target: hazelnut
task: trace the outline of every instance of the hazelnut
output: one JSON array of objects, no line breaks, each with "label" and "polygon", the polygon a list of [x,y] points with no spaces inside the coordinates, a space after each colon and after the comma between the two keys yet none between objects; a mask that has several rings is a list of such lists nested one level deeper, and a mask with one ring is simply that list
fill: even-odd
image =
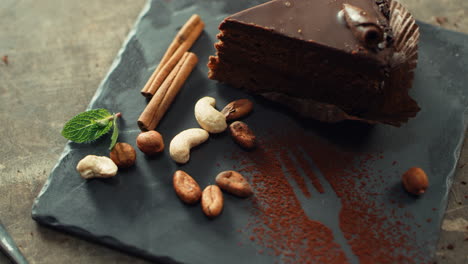
[{"label": "hazelnut", "polygon": [[151,131],[143,132],[138,135],[136,139],[136,143],[138,148],[144,153],[148,155],[153,155],[162,152],[164,149],[164,142],[162,137],[161,134],[156,131],[152,130]]},{"label": "hazelnut", "polygon": [[402,182],[405,189],[410,193],[416,195],[420,195],[424,193],[428,187],[429,184],[427,175],[426,174],[421,168],[420,168],[415,167],[411,168],[402,175]]},{"label": "hazelnut", "polygon": [[127,168],[131,166],[135,163],[136,159],[136,152],[135,150],[130,144],[126,143],[117,143],[114,147],[110,153],[110,157],[119,168]]}]

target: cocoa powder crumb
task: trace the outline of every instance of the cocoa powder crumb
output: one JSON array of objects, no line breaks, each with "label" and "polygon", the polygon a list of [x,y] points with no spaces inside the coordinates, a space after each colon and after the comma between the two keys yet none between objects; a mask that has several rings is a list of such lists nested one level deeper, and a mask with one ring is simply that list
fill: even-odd
[{"label": "cocoa powder crumb", "polygon": [[8,55],[4,55],[2,58],[2,60],[6,66],[7,65],[9,64],[8,58]]},{"label": "cocoa powder crumb", "polygon": [[448,244],[450,245],[447,245],[447,249],[450,250],[452,250],[456,247],[452,244]]},{"label": "cocoa powder crumb", "polygon": [[[345,263],[349,262],[340,245],[335,242],[332,230],[324,223],[314,220],[314,214],[305,210],[299,200],[298,195],[306,199],[320,199],[320,193],[332,191],[341,200],[342,206],[339,217],[340,228],[352,249],[355,256],[363,263],[423,263],[425,257],[414,244],[414,239],[407,233],[416,233],[407,222],[398,220],[412,218],[397,216],[401,209],[395,208],[389,212],[382,203],[381,207],[370,199],[382,194],[375,192],[369,192],[370,188],[382,185],[386,178],[374,171],[373,164],[384,158],[382,153],[365,154],[357,154],[344,151],[318,137],[311,137],[299,131],[286,136],[274,133],[262,136],[257,149],[251,152],[234,152],[230,158],[238,161],[241,165],[239,169],[248,179],[254,189],[255,195],[252,199],[253,206],[250,219],[244,230],[255,238],[255,243],[263,247],[272,255],[281,255],[281,262],[286,263],[308,262],[327,263]],[[394,204],[404,207],[401,201],[405,196],[395,196]],[[332,190],[325,190],[320,182],[329,184]],[[305,179],[311,182],[313,186],[303,185]],[[315,170],[320,173],[320,179],[314,174]],[[293,184],[298,188],[297,193],[293,188]],[[419,229],[423,226],[416,224]]]}]

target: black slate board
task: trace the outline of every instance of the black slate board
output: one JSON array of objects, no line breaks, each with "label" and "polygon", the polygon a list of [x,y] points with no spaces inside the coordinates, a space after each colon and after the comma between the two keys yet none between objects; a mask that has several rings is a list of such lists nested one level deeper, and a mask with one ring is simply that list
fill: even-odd
[{"label": "black slate board", "polygon": [[[265,1],[178,0],[166,1],[149,1],[91,102],[89,108],[103,108],[122,113],[120,140],[134,145],[139,130],[135,122],[147,102],[139,93],[160,58],[180,26],[194,13],[198,13],[206,23],[206,30],[191,50],[198,55],[200,62],[158,128],[168,143],[174,135],[185,129],[198,126],[193,115],[193,105],[202,96],[216,97],[218,108],[237,98],[250,98],[255,101],[255,112],[244,120],[260,135],[275,123],[285,130],[300,129],[357,151],[382,151],[386,158],[374,165],[376,170],[400,173],[415,165],[425,168],[430,176],[431,187],[421,200],[405,196],[398,201],[405,204],[407,210],[415,213],[415,218],[407,221],[421,224],[415,232],[416,243],[421,246],[420,260],[429,261],[435,253],[438,236],[466,127],[468,64],[468,36],[448,31],[421,23],[420,59],[412,94],[423,108],[417,117],[401,128],[379,125],[369,129],[362,125],[348,122],[336,125],[324,125],[311,121],[298,120],[288,113],[277,109],[269,103],[207,79],[207,56],[214,54],[213,44],[216,40],[217,27],[224,16]],[[180,167],[170,160],[167,150],[163,155],[149,159],[137,150],[137,166],[119,173],[117,177],[107,180],[82,180],[74,169],[78,161],[87,154],[106,155],[109,138],[105,137],[92,145],[67,144],[63,154],[33,206],[32,217],[39,223],[134,254],[163,263],[181,262],[186,263],[263,263],[282,262],[281,258],[268,253],[260,254],[261,246],[249,240],[249,234],[236,231],[245,227],[250,217],[250,199],[242,200],[227,195],[225,209],[222,215],[214,220],[206,219],[198,206],[187,207],[177,199],[172,188],[172,173]],[[195,176],[202,187],[214,182],[214,177],[219,171],[233,168],[237,161],[227,159],[222,153],[237,148],[227,134],[209,138],[208,142],[193,151],[191,161],[180,168]],[[335,205],[328,208],[316,219],[329,224],[334,233],[339,232],[336,216],[340,207]],[[327,192],[318,199],[300,200],[304,208],[320,208],[319,204],[336,198],[333,192]],[[357,135],[345,136],[351,132],[360,133],[363,129],[367,131],[356,144],[348,144]],[[342,246],[353,264],[357,262],[341,239],[336,239]],[[389,186],[399,186],[398,177],[394,177]],[[383,199],[384,206],[393,207],[389,199]],[[399,164],[390,164],[397,159]],[[378,186],[380,192],[385,186]]]}]

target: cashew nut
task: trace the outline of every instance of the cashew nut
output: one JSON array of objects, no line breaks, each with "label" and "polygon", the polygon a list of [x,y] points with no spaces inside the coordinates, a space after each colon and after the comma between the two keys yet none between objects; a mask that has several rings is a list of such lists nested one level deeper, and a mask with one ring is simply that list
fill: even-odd
[{"label": "cashew nut", "polygon": [[222,113],[218,111],[214,108],[216,101],[213,97],[204,97],[196,102],[194,112],[195,110],[195,116],[197,121],[202,128],[211,133],[218,133],[222,132],[227,129],[226,117]]},{"label": "cashew nut", "polygon": [[174,137],[170,143],[169,151],[172,159],[178,163],[184,164],[188,162],[190,158],[190,149],[206,141],[209,136],[208,132],[202,129],[198,128],[193,128],[182,131]]},{"label": "cashew nut", "polygon": [[95,178],[107,178],[115,176],[117,173],[118,169],[117,165],[109,158],[104,156],[89,155],[79,161],[76,168],[82,177],[86,179]]}]

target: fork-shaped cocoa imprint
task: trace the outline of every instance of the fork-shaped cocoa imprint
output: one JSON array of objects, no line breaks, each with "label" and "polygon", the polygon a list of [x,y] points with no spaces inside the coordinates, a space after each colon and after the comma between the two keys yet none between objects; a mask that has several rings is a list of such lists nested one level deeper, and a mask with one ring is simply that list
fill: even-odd
[{"label": "fork-shaped cocoa imprint", "polygon": [[334,239],[342,248],[345,253],[348,260],[352,263],[359,263],[358,259],[353,253],[352,249],[349,245],[340,227],[340,222],[339,215],[342,205],[340,199],[336,194],[333,189],[319,169],[314,163],[313,159],[299,145],[287,151],[279,153],[279,158],[282,164],[282,168],[289,182],[294,188],[294,192],[301,204],[303,210],[310,219],[320,222],[330,228],[333,233]]}]

